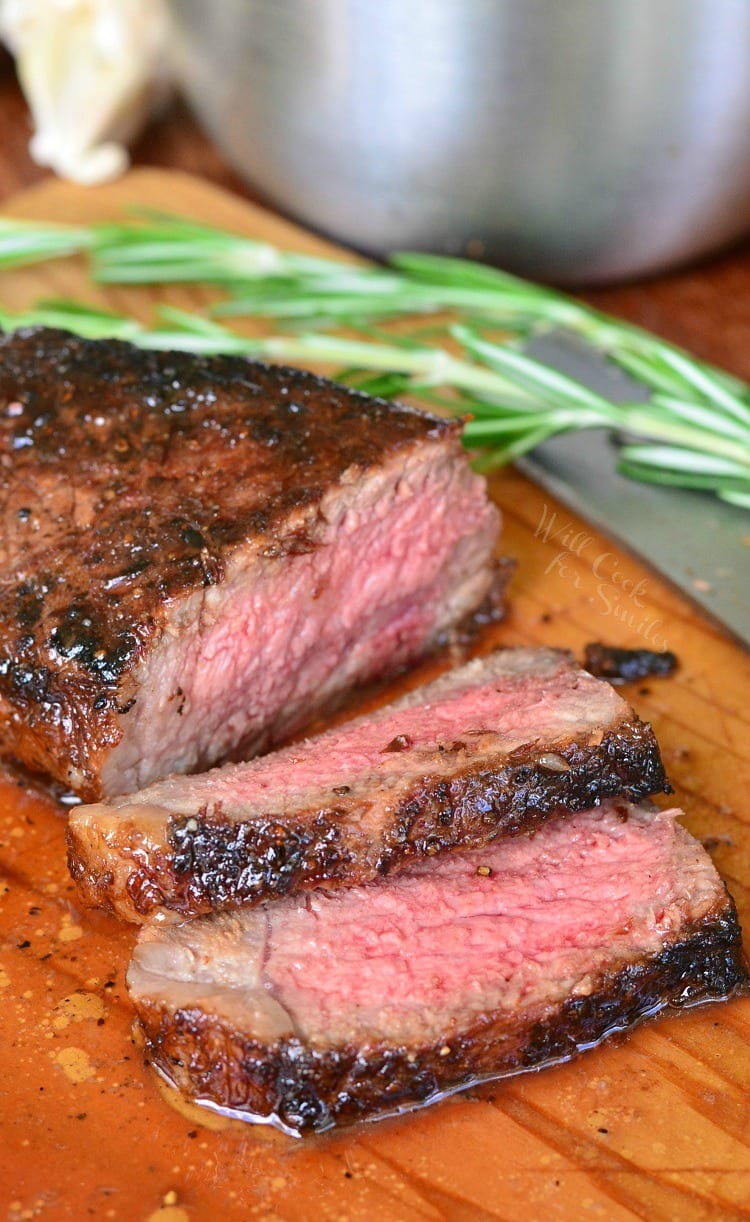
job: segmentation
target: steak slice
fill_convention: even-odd
[[[142,932],[128,974],[128,987],[145,1032],[149,1056],[161,1072],[192,1098],[295,1133],[422,1105],[470,1084],[564,1059],[664,1008],[723,998],[748,983],[735,908],[704,849],[675,820],[680,811],[651,812],[614,800],[504,844],[412,864],[408,870],[384,882],[338,891],[324,891],[175,925],[151,925]]]
[[[84,340],[56,330],[30,329],[0,339],[0,751],[47,773],[88,799],[135,789],[168,772],[199,771],[224,758],[245,758],[287,737],[357,683],[397,670],[427,652],[493,595],[499,512],[487,501],[485,482],[472,472],[460,443],[461,424],[362,395],[300,371],[223,357],[140,350],[122,342]]]
[[[172,777],[141,792],[70,812],[70,868],[87,902],[109,907],[134,921],[164,911],[193,915],[237,903],[250,903],[307,887],[365,882],[403,866],[413,857],[481,844],[534,827],[552,814],[586,808],[609,796],[643,797],[668,787],[655,738],[611,686],[578,669],[567,653],[546,649],[510,649],[472,661],[386,707],[264,758],[191,777]]]

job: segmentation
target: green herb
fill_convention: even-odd
[[[615,405],[560,373],[504,345],[492,342],[467,327],[455,326],[450,331],[460,356],[399,337],[399,343],[388,344],[315,333],[246,338],[209,319],[167,306],[159,308],[155,325],[147,328],[132,319],[72,302],[49,301],[18,316],[0,310],[0,325],[6,328],[32,324],[63,327],[93,338],[116,337],[147,347],[187,349],[207,353],[226,352],[299,364],[345,364],[342,375],[359,387],[382,393],[407,393],[434,404],[436,386],[449,387],[453,397],[439,397],[440,405],[456,414],[473,416],[464,427],[467,446],[484,450],[482,467],[496,466],[522,455],[547,438],[564,431],[601,427],[651,440],[652,444],[625,444],[620,451],[620,468],[636,478],[709,490],[736,504],[750,506],[750,427],[741,425],[732,412],[717,405],[711,411],[657,394],[651,404]],[[360,371],[371,371],[365,381]]]
[[[0,218],[0,270],[72,255],[86,249],[92,241],[92,232],[87,228]]]
[[[162,306],[153,327],[73,302],[47,302],[22,316],[0,315],[4,327],[35,321],[93,336],[118,336],[141,345],[243,354],[292,363],[339,366],[338,376],[369,392],[386,396],[409,395],[442,410],[471,417],[465,428],[466,445],[481,452],[478,464],[486,470],[516,458],[557,433],[588,428],[607,428],[619,442],[618,470],[642,481],[702,489],[750,509],[750,387],[639,329],[595,311],[565,295],[473,262],[423,254],[395,254],[387,267],[356,266],[333,259],[284,252],[269,244],[152,211],[131,222],[78,228],[5,221],[0,231],[0,266],[78,251],[87,251],[94,279],[114,283],[197,282],[221,286],[229,295],[215,307],[211,318]],[[574,334],[650,389],[651,402],[617,405],[520,350],[521,339],[551,330]],[[248,339],[217,320],[241,315],[277,320],[287,328],[284,334]],[[408,334],[387,329],[390,321],[411,323]],[[429,326],[416,330],[414,320],[432,316]],[[357,338],[332,334],[343,326]]]
[[[302,278],[324,274],[332,267],[347,267],[332,260],[283,251],[269,243],[247,238],[195,222],[149,210],[139,210],[137,223],[102,223],[89,228],[89,241],[92,251],[92,273],[98,282],[146,284],[181,282],[208,283],[221,285],[244,284],[276,277]]]

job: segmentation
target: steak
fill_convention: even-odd
[[[140,350],[122,342],[84,340],[61,331],[27,329],[0,339],[0,750],[90,799],[138,788],[169,772],[199,771],[224,758],[245,758],[287,737],[356,684],[401,668],[441,642],[454,627],[498,595],[493,554],[500,519],[460,445],[461,424],[353,392],[310,374],[235,358]]]
[[[470,847],[535,827],[549,816],[587,808],[609,796],[643,797],[668,787],[654,734],[609,685],[581,671],[564,651],[513,648],[470,662],[384,708],[264,758],[191,777],[171,777],[140,792],[72,811],[69,822],[70,867],[86,902],[110,907],[132,921],[168,911],[188,916],[238,903],[252,903],[304,888],[366,882],[406,865],[410,859],[458,847]]]
[[[644,811],[616,799],[507,843],[411,864],[408,870],[383,882],[337,891],[323,891],[175,925],[150,925],[142,931],[128,975],[128,986],[146,1036],[148,1055],[163,1074],[194,1099],[296,1133],[426,1104],[470,1084],[564,1059],[660,1010],[726,997],[748,984],[735,908],[704,849],[674,820],[680,811]]]

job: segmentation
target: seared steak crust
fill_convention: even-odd
[[[70,868],[84,899],[137,921],[166,911],[185,916],[268,899],[320,885],[335,886],[365,882],[403,868],[412,860],[476,846],[532,829],[551,817],[582,810],[619,795],[635,800],[669,788],[653,732],[609,686],[577,669],[569,655],[555,650],[509,649],[479,658],[408,694],[393,704],[272,755],[196,777],[172,777],[134,794],[71,812],[68,833]]]
[[[164,635],[184,630],[176,610],[193,595],[192,619],[213,615],[212,591],[228,582],[242,548],[265,574],[319,550],[328,522],[325,495],[338,488],[345,500],[352,488],[394,461],[393,486],[407,457],[426,445],[458,454],[459,424],[369,398],[306,373],[233,358],[140,350],[122,342],[84,340],[62,332],[31,328],[0,338],[0,750],[52,775],[88,798],[130,787],[127,769],[102,782],[103,764],[136,719],[141,666]],[[492,585],[490,553],[497,526],[497,512],[489,507],[485,525],[477,523],[486,578],[472,593],[473,606],[452,609],[453,622],[477,607]],[[178,682],[163,716],[184,716],[173,733],[190,738],[189,714]],[[139,785],[171,768],[202,767],[212,760],[207,748],[155,771],[134,778]],[[396,640],[380,671],[409,660],[410,652]],[[421,643],[411,643],[411,656],[433,644],[428,629]],[[150,736],[155,748],[160,726]]]
[[[169,853],[149,852],[134,839],[127,824],[122,830],[119,850],[133,861],[127,884],[127,911],[112,888],[113,874],[92,867],[73,823],[69,832],[69,867],[83,898],[91,905],[112,908],[121,915],[147,917],[163,909],[185,917],[225,908],[237,903],[255,903],[310,887],[361,883],[406,866],[411,859],[452,849],[477,847],[499,836],[511,836],[531,830],[549,818],[581,811],[607,798],[621,795],[635,801],[670,789],[652,729],[633,715],[596,742],[555,744],[554,754],[569,766],[566,772],[536,748],[524,748],[476,767],[460,769],[461,750],[445,749],[444,758],[455,755],[457,770],[451,777],[423,775],[416,786],[401,798],[378,840],[364,844],[344,794],[335,806],[313,809],[283,823],[277,818],[239,822],[222,819],[221,813],[176,817],[169,821]],[[116,834],[109,847],[116,850]]]
[[[317,1132],[341,1124],[426,1105],[455,1090],[567,1059],[665,1009],[724,999],[748,984],[737,914],[731,900],[726,907],[708,916],[688,935],[664,949],[658,957],[600,976],[588,996],[571,997],[548,1014],[532,1015],[521,1024],[502,1014],[487,1014],[471,1030],[424,1047],[310,1048],[291,1038],[269,1047],[249,1038],[221,1019],[193,1008],[173,1014],[149,1002],[137,1010],[148,1041],[148,1055],[160,1072],[191,1099],[216,1103],[253,1119],[269,1118],[291,1133]]]
[[[346,827],[340,824],[344,809],[318,812],[312,825],[295,833],[271,823],[251,829],[215,820],[174,819],[170,832],[176,881],[187,875],[194,885],[188,911],[216,909],[238,902],[258,901],[301,888],[339,881],[362,883],[399,867],[415,856],[430,856],[455,847],[476,848],[494,838],[528,832],[551,815],[584,810],[605,798],[622,795],[634,801],[669,788],[651,728],[637,719],[624,722],[595,745],[572,743],[558,747],[554,752],[570,766],[568,771],[551,770],[540,760],[538,751],[524,748],[479,768],[459,771],[449,779],[427,776],[399,803],[381,842],[370,856],[358,858],[355,843],[346,844]]]
[[[189,1097],[222,1106],[250,1119],[270,1121],[294,1134],[324,1130],[332,1126],[425,1105],[452,1091],[569,1058],[663,1010],[726,998],[749,985],[735,906],[728,900],[658,955],[599,976],[586,995],[572,997],[541,1014],[515,1015],[487,1013],[470,1029],[423,1047],[372,1046],[315,1049],[291,1037],[269,1046],[250,1038],[219,1017],[194,1008],[173,1012],[150,1001],[138,1003],[139,1018],[146,1033],[148,1056],[161,1073]]]

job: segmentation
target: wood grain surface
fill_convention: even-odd
[[[123,981],[135,932],[102,913],[81,911],[65,868],[64,811],[41,793],[8,775],[0,780],[0,1219],[115,1219],[172,1222],[334,1219],[519,1219],[742,1219],[750,1216],[750,999],[697,1009],[648,1025],[569,1064],[484,1087],[413,1115],[297,1142],[268,1131],[222,1120],[173,1098],[160,1086],[131,1039],[132,1015]],[[493,477],[490,490],[506,515],[502,549],[518,558],[510,617],[489,634],[497,644],[546,643],[580,649],[588,639],[633,646],[669,646],[682,661],[678,675],[624,689],[642,716],[653,721],[690,830],[704,838],[750,930],[750,763],[748,759],[748,657],[654,575],[512,470]],[[49,181],[8,203],[14,215],[77,220],[115,215],[130,202],[166,207],[302,249],[321,249],[318,240],[196,179],[143,169],[112,186],[88,191]],[[148,289],[92,289],[79,261],[67,261],[0,276],[0,301],[19,308],[41,295],[76,294],[147,318],[156,294]],[[191,287],[160,291],[160,298],[194,309],[208,296]],[[421,667],[419,679],[436,671],[434,663]]]

